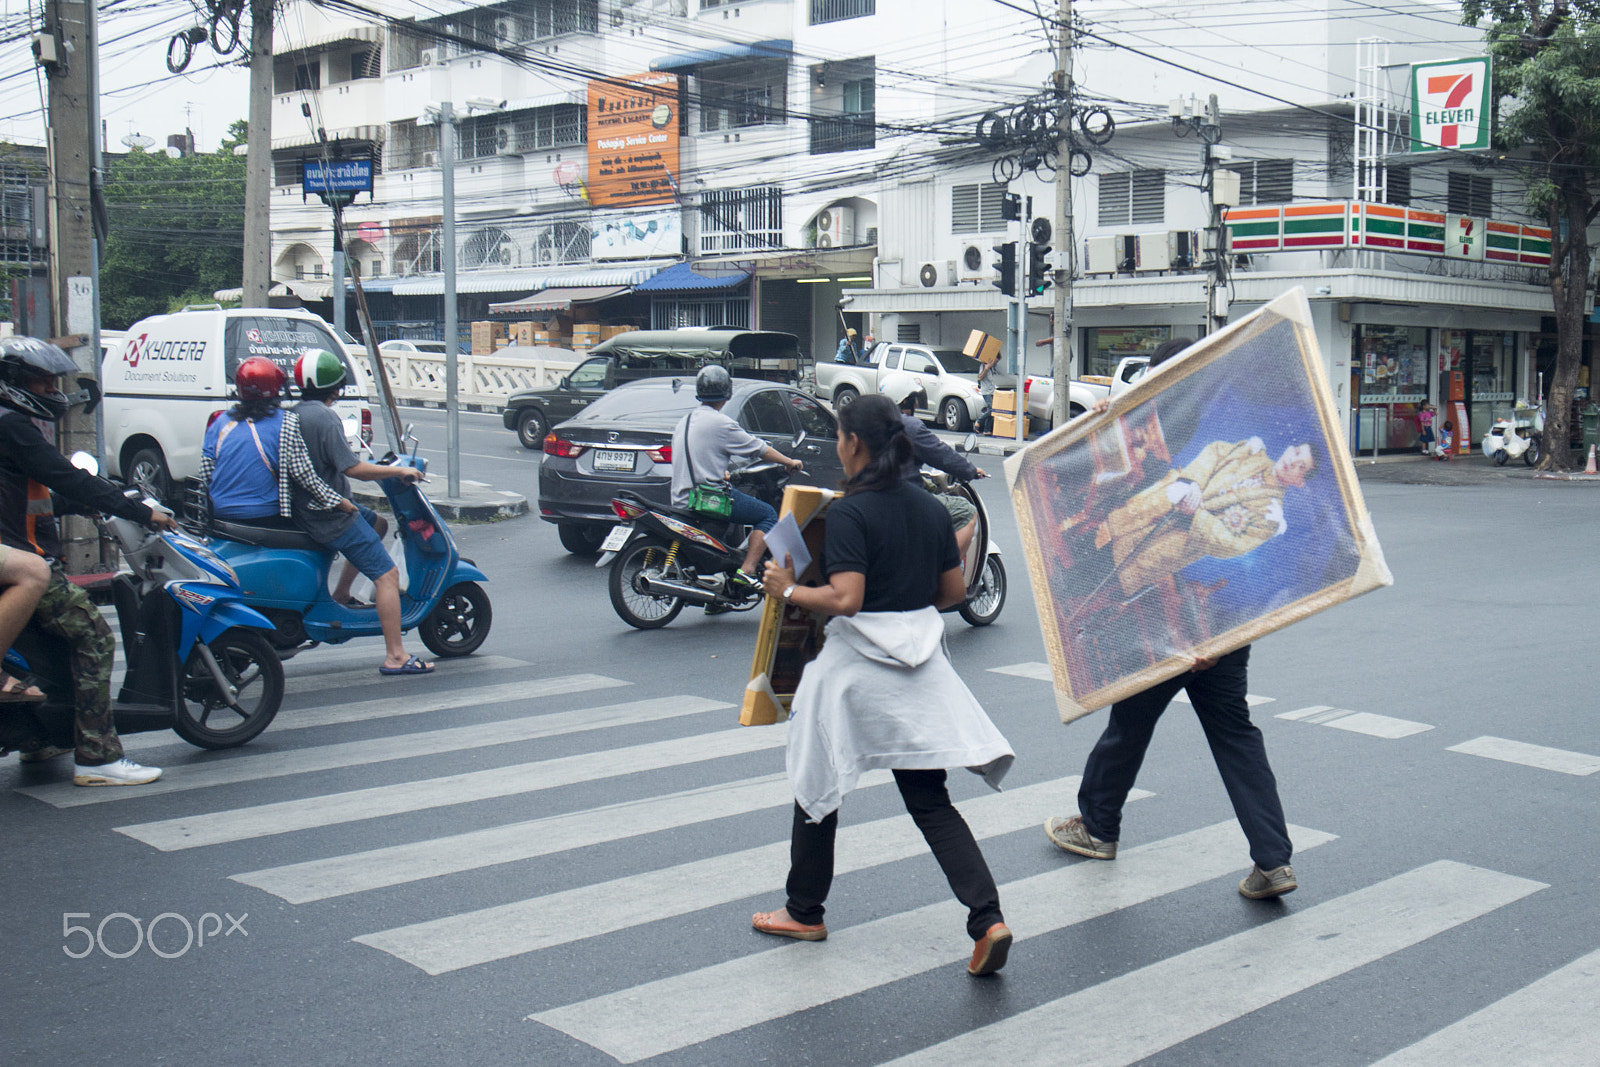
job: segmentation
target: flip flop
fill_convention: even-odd
[[[435,667],[431,665],[425,665],[417,656],[411,655],[403,666],[395,668],[381,666],[379,670],[381,675],[407,675],[428,674],[433,672]]]
[[[4,675],[4,681],[0,685],[0,703],[42,703],[46,698],[45,694],[35,686],[26,686],[18,679],[9,675]]]

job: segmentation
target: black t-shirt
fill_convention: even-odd
[[[892,490],[859,492],[832,503],[828,511],[823,558],[823,573],[856,572],[866,576],[862,611],[913,611],[934,603],[942,573],[961,565],[949,512],[932,495],[920,487],[903,482]]]

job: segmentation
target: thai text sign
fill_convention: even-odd
[[[324,194],[338,192],[371,192],[373,188],[373,172],[371,159],[354,160],[303,160],[303,186],[306,193]]]
[[[680,107],[676,74],[658,72],[590,81],[588,88],[587,133],[589,202],[596,206],[620,206],[675,202],[679,156]]]
[[[1442,148],[1465,149],[1487,149],[1490,144],[1492,104],[1490,59],[1485,56],[1462,59],[1411,64],[1411,151],[1430,151]]]

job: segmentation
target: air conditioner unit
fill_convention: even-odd
[[[1135,239],[1135,271],[1165,271],[1171,269],[1171,262],[1169,250],[1169,235],[1164,233],[1138,235]]]
[[[431,66],[439,64],[442,60],[442,50],[436,49],[426,49],[421,51],[420,56],[420,61],[423,66]]]
[[[823,209],[816,217],[816,247],[822,248],[847,246],[855,244],[855,209],[850,207],[835,206]]]
[[[1171,269],[1183,270],[1197,267],[1200,263],[1197,232],[1193,231],[1169,231],[1167,235],[1168,247],[1168,257]]]
[[[957,261],[957,276],[960,281],[982,281],[989,279],[991,270],[985,259],[985,248],[976,244],[966,244],[963,248],[960,256]]]
[[[1109,236],[1101,236],[1085,239],[1085,274],[1113,274],[1117,272],[1119,263],[1118,238]]]
[[[923,288],[932,288],[951,285],[955,284],[956,266],[954,261],[932,261],[921,264],[918,271],[918,281]]]
[[[502,45],[516,44],[516,23],[514,19],[508,18],[499,18],[494,21],[493,28],[493,33],[496,43]]]
[[[424,152],[421,156],[421,167],[433,167],[437,166],[437,154],[434,152]]]
[[[519,146],[516,128],[511,125],[498,125],[496,129],[496,155],[513,156],[522,154]]]

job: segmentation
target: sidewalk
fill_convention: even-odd
[[[446,479],[440,474],[419,485],[443,518],[452,522],[492,522],[528,513],[530,509],[527,499],[521,494],[493,489],[484,483],[461,479],[459,497],[446,497]],[[355,500],[377,510],[387,510],[387,499],[377,482],[352,481],[352,493]]]

